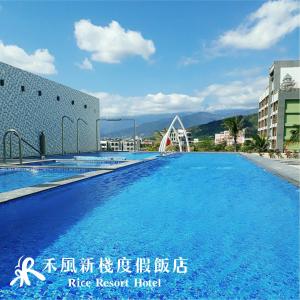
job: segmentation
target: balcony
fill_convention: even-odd
[[[271,111],[271,116],[278,114],[278,109],[277,109],[273,111]]]
[[[267,130],[267,126],[263,126],[265,127],[259,127],[258,130],[259,131]]]
[[[260,107],[259,106],[259,111],[266,109],[268,107],[268,103],[264,105]]]
[[[267,119],[268,115],[265,115],[261,117],[257,120],[261,121],[265,119]]]
[[[271,103],[269,104],[272,104],[276,102],[277,100],[278,102],[278,92],[276,92],[276,93],[272,95]]]

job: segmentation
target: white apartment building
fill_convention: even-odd
[[[225,131],[215,134],[215,142],[214,140],[215,145],[224,143],[227,145],[234,145],[234,139],[232,135],[231,136],[229,131]],[[244,144],[245,140],[245,130],[241,130],[238,135],[237,140],[237,144]]]
[[[262,95],[259,100],[258,125],[258,134],[265,137],[269,140],[271,149],[278,149],[282,152],[285,147],[295,150],[300,147],[297,145],[289,145],[286,143],[289,139],[291,130],[296,128],[300,123],[300,71],[300,60],[295,60],[293,61],[275,61],[269,70],[269,82],[268,86]]]
[[[134,150],[139,151],[140,149],[140,139],[136,139],[136,148],[135,150],[134,144],[134,140],[133,138],[131,139],[115,139],[101,140],[100,143],[100,150],[103,151],[136,151]]]
[[[184,130],[183,129],[179,129],[177,130],[178,136],[183,146],[184,144],[184,147],[186,143],[185,142]],[[173,144],[177,144],[178,143],[175,132],[173,130],[170,134],[170,138]],[[186,130],[186,134],[188,138],[189,143],[193,142],[192,141],[192,136],[191,132]]]

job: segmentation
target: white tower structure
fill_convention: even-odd
[[[170,125],[166,133],[163,137],[161,143],[160,142],[159,152],[166,152],[166,149],[168,141],[171,141],[171,137],[170,136],[173,131],[175,134],[175,136],[179,146],[179,151],[182,152],[183,152],[182,146],[182,142],[180,138],[177,129],[173,126],[177,123],[175,122],[178,122],[182,130],[186,145],[186,152],[190,152],[190,149],[188,137],[184,126],[179,116],[177,115],[176,115]]]

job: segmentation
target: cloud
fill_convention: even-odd
[[[116,94],[112,94],[101,92],[90,92],[88,93],[100,99],[101,110],[101,114],[104,116],[137,115],[150,114],[158,114],[167,112],[169,113],[181,111],[193,111],[196,107],[200,105],[202,101],[199,97],[176,93],[166,94],[160,92],[155,94],[148,94],[144,96],[123,96]]]
[[[201,61],[197,58],[193,57],[182,57],[179,62],[179,65],[182,66],[188,66],[197,64]]]
[[[293,31],[300,26],[300,7],[299,2],[292,0],[280,0],[278,1],[269,1],[265,3],[256,11],[249,15],[245,21],[241,25],[234,29],[228,31],[221,35],[215,42],[215,48],[220,49],[227,48],[260,50],[267,49],[274,45],[285,36]]]
[[[86,58],[81,62],[83,63],[76,64],[80,69],[89,70],[93,70],[93,66],[89,59],[87,58]]]
[[[222,109],[245,108],[252,108],[257,107],[259,98],[267,85],[267,77],[258,77],[254,78],[249,78],[242,80],[233,81],[227,84],[212,84],[197,93],[198,97],[205,99],[204,103],[205,103],[206,110],[211,111]]]
[[[192,95],[176,93],[172,93],[166,94],[161,92],[142,96],[124,96],[116,94],[111,94],[103,92],[88,92],[100,99],[101,107],[101,115],[108,117],[112,117],[128,115],[160,114],[165,113],[187,112],[212,111],[220,109],[251,108],[257,107],[259,97],[264,90],[267,84],[267,77],[257,77],[237,81],[233,81],[226,84],[212,84],[196,92]]]
[[[236,68],[227,72],[225,72],[225,76],[233,77],[244,78],[248,78],[256,76],[261,73],[263,69],[260,67],[255,67],[251,68],[245,69],[240,68]]]
[[[91,60],[106,63],[120,63],[125,58],[129,56],[140,56],[147,61],[151,55],[155,53],[155,47],[153,41],[144,39],[140,32],[130,30],[126,30],[120,26],[120,25],[117,21],[113,21],[107,26],[99,26],[92,24],[90,20],[85,20],[83,19],[75,23],[75,28],[74,32],[78,47],[83,50],[91,52]]]
[[[57,73],[54,63],[54,58],[47,49],[39,49],[35,50],[33,54],[28,54],[25,50],[15,45],[6,45],[0,40],[0,61],[14,66],[34,73],[41,74],[49,75]]]

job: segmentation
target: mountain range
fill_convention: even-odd
[[[215,120],[217,121],[208,122],[210,123],[190,127],[189,130],[191,131],[193,139],[194,138],[202,139],[209,138],[214,138],[215,134],[223,131],[226,130],[223,125],[224,120]],[[245,115],[244,118],[244,128],[246,128],[246,137],[251,137],[255,134],[257,133],[257,125],[258,117],[257,113],[253,113],[255,114]]]
[[[203,112],[189,113],[185,112],[177,113],[180,117],[185,127],[188,128],[198,125],[206,124],[213,121],[224,119],[224,118],[236,115],[247,115],[255,113],[258,109],[236,109],[234,110],[222,110],[211,112]],[[136,132],[138,136],[149,137],[153,135],[155,131],[161,130],[168,127],[176,114],[159,114],[157,115],[147,115],[139,116],[135,117],[136,123]],[[120,122],[102,122],[101,127],[101,138],[127,138],[133,136],[133,125],[132,121],[124,121]],[[124,116],[123,115],[122,119],[133,118]]]

